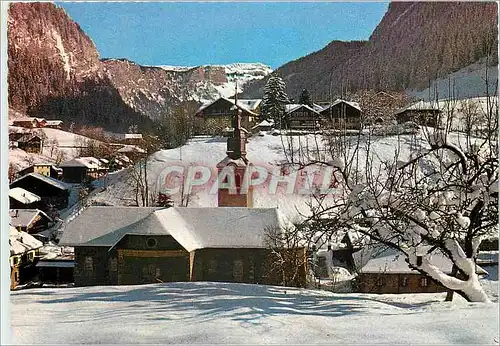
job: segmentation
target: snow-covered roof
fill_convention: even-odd
[[[301,104],[288,104],[286,105],[285,106],[285,112],[287,113],[291,113],[301,108],[305,108],[318,115],[318,116],[320,115],[319,112],[307,105]]]
[[[16,227],[20,226],[23,227],[27,227],[31,225],[37,216],[40,216],[49,220],[49,221],[53,221],[47,214],[42,211],[38,209],[16,209],[14,210],[10,210],[10,221],[12,225]]]
[[[266,248],[264,233],[268,227],[279,227],[283,224],[277,208],[218,207],[212,208],[180,208],[164,209],[156,213],[166,229],[187,251],[203,248]]]
[[[257,115],[255,112],[256,107],[257,108],[261,101],[260,99],[247,99],[249,100],[243,99],[238,99],[237,102],[236,106],[242,110],[247,112],[253,115]],[[202,111],[222,99],[227,101],[233,104],[234,105],[235,104],[234,99],[227,98],[223,97],[221,97],[213,101],[204,104],[197,110],[196,114],[200,113]]]
[[[23,117],[14,119],[14,123],[19,122],[35,122],[33,121],[42,122],[46,122],[46,120],[45,118],[29,117]]]
[[[49,125],[56,126],[60,125],[64,122],[61,120],[46,120],[46,125]]]
[[[238,106],[246,108],[248,110],[255,111],[261,103],[262,101],[262,99],[239,99],[238,98],[237,103]]]
[[[84,210],[75,218],[66,225],[60,240],[59,244],[71,246],[78,245],[88,245],[90,244],[106,246],[112,246],[121,234],[115,234],[115,238],[111,233],[118,232],[122,229],[134,224],[150,215],[159,208],[147,207],[117,207],[91,206]]]
[[[284,224],[276,208],[240,208],[236,207],[198,208],[177,208],[119,207],[92,207],[88,208],[66,226],[59,244],[70,246],[113,246],[124,236],[128,234],[155,235],[170,235],[188,251],[203,248],[232,248],[236,247],[259,248],[265,248],[264,233],[267,227],[278,227]]]
[[[360,270],[361,273],[376,273],[399,274],[418,274],[419,272],[410,268],[408,264],[405,260],[405,256],[406,255],[389,250],[385,253],[380,255],[380,257],[370,259]],[[443,272],[448,274],[452,272],[452,268],[453,264],[447,257],[437,250],[434,250],[431,254],[427,255],[431,263],[432,264],[437,267]],[[425,255],[427,248],[423,247],[418,249],[417,250],[417,254]],[[476,271],[479,274],[486,274],[486,272],[481,268],[477,266]]]
[[[354,108],[355,108],[361,111],[361,109],[359,103],[355,102],[348,101],[341,99],[337,99],[329,105],[328,105],[321,110],[322,111],[323,111],[330,108],[335,106],[341,103],[344,103],[349,105]]]
[[[41,137],[39,135],[30,133],[26,133],[28,134],[25,134],[19,138],[18,137],[17,142],[22,143],[28,142],[34,139],[42,140],[41,139]]]
[[[137,146],[133,145],[124,145],[123,147],[116,151],[119,153],[145,153],[147,152],[143,149]]]
[[[439,105],[439,103],[435,101],[420,101],[418,102],[406,107],[399,110],[395,113],[396,115],[404,112],[408,110],[425,111],[441,111]]]
[[[75,158],[69,161],[67,161],[59,165],[61,167],[85,167],[91,169],[97,169],[101,167],[101,163],[100,160],[94,157],[78,157],[80,158]]]
[[[10,197],[16,200],[21,203],[25,204],[29,204],[37,202],[41,200],[41,198],[37,195],[26,190],[20,187],[15,187],[9,190],[9,197]]]
[[[29,234],[25,232],[19,231],[14,227],[10,224],[9,234],[10,254],[13,255],[17,254],[21,254],[27,251],[37,249],[43,246],[43,243],[35,238]]]
[[[252,127],[252,129],[255,129],[259,127],[270,127],[274,126],[274,122],[273,122],[266,120],[264,120]]]
[[[68,190],[68,186],[65,184],[55,179],[38,173],[32,172],[21,177],[12,182],[11,185],[26,178],[30,176],[42,181],[55,187],[61,190]]]
[[[318,112],[322,111],[323,109],[323,107],[322,106],[315,103],[313,103],[313,109],[317,111]]]

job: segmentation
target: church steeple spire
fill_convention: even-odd
[[[235,114],[232,122],[233,130],[232,136],[229,137],[227,141],[227,149],[226,154],[232,159],[236,160],[242,158],[246,163],[246,138],[247,130],[241,126],[241,116],[242,112],[237,103],[237,81],[236,83],[235,91],[234,106]]]

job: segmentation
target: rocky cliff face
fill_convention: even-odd
[[[236,64],[224,66],[172,67],[142,66],[126,59],[99,59],[99,54],[92,41],[75,22],[70,19],[63,9],[51,3],[14,3],[9,6],[8,32],[9,108],[31,115],[62,119],[68,126],[72,121],[77,124],[101,126],[111,131],[125,131],[131,125],[137,124],[143,130],[152,130],[156,122],[169,115],[182,101],[193,100],[200,102],[213,100],[220,96],[230,96],[234,94],[234,79],[239,79],[239,92],[245,81],[262,78],[272,70],[263,64]]]
[[[327,100],[332,93],[336,95],[360,89],[391,90],[422,89],[428,86],[430,80],[443,77],[488,56],[491,64],[497,64],[497,4],[493,2],[464,2],[460,3],[440,2],[395,2],[390,4],[388,10],[368,41],[360,42],[341,42],[335,41],[319,51],[284,65],[277,70],[284,78],[287,83],[287,91],[291,97],[297,97],[303,88],[308,88],[312,96],[317,100]],[[262,93],[262,88],[266,79],[252,83],[246,89],[245,96],[254,96]]]

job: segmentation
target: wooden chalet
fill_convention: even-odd
[[[47,206],[52,206],[58,209],[63,209],[68,206],[69,190],[68,186],[60,181],[38,173],[29,173],[15,180],[10,184],[10,188],[20,187],[40,197],[43,204]]]
[[[202,122],[198,124],[199,134],[220,134],[224,128],[232,128],[232,120],[235,112],[235,108],[241,110],[242,126],[249,129],[256,120],[260,112],[261,99],[237,99],[235,104],[235,100],[222,97],[214,101],[206,104],[203,104],[194,115]]]
[[[31,117],[24,117],[20,118],[17,118],[12,121],[12,125],[27,128],[40,128],[45,126],[47,121],[43,118]]]
[[[43,140],[39,135],[33,134],[26,134],[21,137],[17,139],[17,146],[18,148],[30,153],[41,153],[43,148]]]
[[[38,173],[42,175],[56,179],[60,179],[62,176],[62,170],[51,163],[38,163],[30,166],[16,173],[17,176],[21,176],[25,175],[29,173]]]
[[[14,227],[10,226],[9,236],[10,256],[9,260],[10,264],[10,289],[15,289],[18,285],[23,284],[31,280],[36,274],[36,270],[35,265],[39,251],[43,244],[41,242],[25,232],[19,231]]]
[[[66,182],[73,183],[82,183],[89,182],[96,179],[107,173],[107,169],[99,159],[92,157],[79,157],[63,163],[58,166],[62,169],[62,180]]]
[[[147,154],[145,150],[135,145],[125,145],[116,151],[117,156],[118,155],[124,155],[128,158],[133,162],[136,162],[141,159],[145,158]]]
[[[285,124],[282,124],[283,128],[297,130],[309,130],[313,131],[319,129],[321,125],[321,117],[320,113],[315,110],[307,105],[297,104],[289,104],[285,106],[285,113],[283,119]],[[277,123],[277,129],[279,126]]]
[[[361,118],[361,109],[358,103],[338,99],[329,105],[322,109],[320,113],[322,117],[323,123],[326,127],[331,127],[339,129],[361,129],[362,125]]]
[[[383,294],[392,293],[427,293],[444,292],[448,290],[438,282],[430,277],[410,268],[403,254],[397,253],[393,251],[387,251],[374,258],[370,259],[360,270],[358,278],[360,292],[367,293],[379,293]],[[452,270],[452,262],[442,254],[437,251],[433,251],[431,263],[447,274],[451,274]],[[476,265],[476,273],[480,275],[487,275],[487,272]],[[427,251],[422,247],[420,250],[423,254]]]
[[[440,110],[437,102],[427,102],[421,101],[400,110],[395,113],[395,117],[398,123],[400,124],[411,121],[419,125],[435,127],[438,125],[439,116],[442,114],[442,110]]]
[[[46,120],[44,127],[49,128],[57,129],[61,129],[62,127],[63,121],[61,120]]]

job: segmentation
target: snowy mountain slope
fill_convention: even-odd
[[[471,304],[458,297],[452,302],[444,302],[445,293],[435,294],[374,295],[370,294],[336,294],[324,291],[269,286],[203,282],[131,286],[106,286],[58,289],[48,288],[17,291],[11,293],[12,342],[16,344],[68,344],[72,343],[109,344],[131,344],[135,343],[164,344],[335,344],[492,344],[498,341],[498,303],[486,304]],[[43,324],[37,316],[45,316]]]
[[[444,77],[433,80],[430,86],[422,90],[412,89],[408,89],[407,93],[417,98],[427,101],[439,98],[447,98],[451,93],[456,99],[473,98],[482,95],[486,95],[486,87],[485,80],[489,81],[488,92],[490,95],[494,95],[496,91],[496,87],[498,80],[498,65],[487,67],[484,59],[481,60],[463,68]]]

